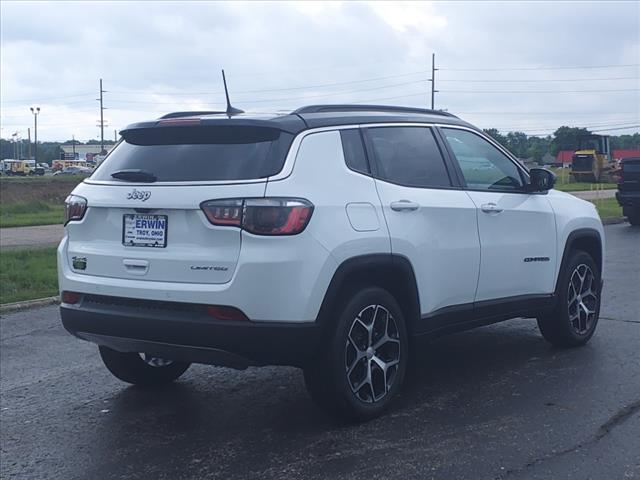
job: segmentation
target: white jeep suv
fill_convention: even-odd
[[[121,132],[122,140],[90,177],[76,187],[66,202],[66,233],[57,251],[63,327],[79,338],[96,343],[106,367],[118,378],[130,383],[152,385],[176,380],[193,362],[243,369],[255,365],[291,365],[301,367],[311,397],[331,412],[359,421],[380,414],[401,387],[414,338],[438,336],[516,317],[536,317],[543,336],[554,345],[569,347],[587,343],[598,322],[603,261],[603,228],[594,205],[553,189],[554,175],[543,169],[526,170],[511,154],[477,128],[445,112],[384,106],[325,105],[305,107],[283,116],[224,115],[207,112],[178,112],[154,121],[132,124]]]

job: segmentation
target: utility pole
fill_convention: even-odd
[[[104,118],[103,114],[104,110],[103,103],[103,92],[104,94],[102,79],[99,80],[100,92],[99,100],[100,104],[100,119],[101,141],[101,155],[104,155],[105,151],[104,146]]]
[[[75,136],[76,135],[72,134],[72,140],[73,156],[74,160],[76,159],[75,142]]]
[[[14,159],[18,159],[18,151],[17,140],[18,132],[16,132],[12,134],[12,140],[14,147]]]
[[[437,70],[435,67],[435,53],[433,53],[432,56],[432,73],[430,81],[431,83],[431,109],[434,110],[435,108],[435,94],[438,90],[435,90],[435,73]]]
[[[114,129],[114,143],[117,143],[117,129]]]
[[[38,158],[37,156],[38,152],[37,139],[37,117],[40,112],[40,107],[31,107],[30,109],[32,113],[34,116],[34,158],[36,165],[37,163]]]

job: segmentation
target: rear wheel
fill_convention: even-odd
[[[556,306],[553,311],[538,318],[538,326],[544,338],[552,344],[561,347],[573,347],[583,345],[593,336],[597,325],[600,307],[601,282],[599,269],[590,255],[583,251],[576,251],[570,257],[559,278],[558,296]]]
[[[342,305],[336,325],[321,354],[314,363],[304,370],[305,383],[313,400],[328,412],[348,421],[364,421],[380,415],[387,407],[402,385],[408,359],[408,344],[405,322],[402,312],[393,296],[381,288],[371,287],[359,291]]]
[[[122,381],[133,384],[149,386],[160,385],[172,382],[183,374],[190,367],[189,363],[173,361],[151,356],[144,353],[129,353],[119,352],[104,346],[99,346],[99,351],[104,364],[113,375]]]

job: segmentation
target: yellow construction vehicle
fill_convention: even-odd
[[[609,136],[592,134],[581,138],[579,143],[579,147],[574,153],[572,157],[571,168],[571,173],[574,179],[578,182],[602,182],[608,180],[614,164],[612,159],[609,140]]]

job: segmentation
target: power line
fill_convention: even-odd
[[[270,103],[295,101],[316,98],[323,98],[351,94],[373,91],[415,84],[423,83],[427,80],[425,79],[415,81],[405,82],[387,85],[368,88],[335,92],[312,95],[306,95],[294,97],[277,98],[254,100],[242,100],[242,104]],[[112,99],[112,101],[123,103],[152,104],[157,105],[174,105],[178,104],[181,105],[185,102],[160,102],[146,101],[132,100]]]
[[[262,93],[310,89],[315,88],[363,83],[381,80],[404,77],[427,73],[427,71],[420,71],[416,72],[378,77],[374,77],[366,79],[327,83],[312,85],[271,89],[247,90],[234,91],[233,94]],[[222,95],[225,91],[211,92],[154,92],[129,90],[125,91],[116,91],[109,92],[118,94],[135,95],[141,94],[146,95]]]
[[[509,67],[487,68],[440,68],[440,70],[447,71],[470,71],[474,72],[481,71],[520,71],[543,70],[568,70],[593,69],[616,68],[639,67],[640,64],[622,64],[600,65],[576,66],[550,66],[546,67],[542,66],[534,67]]]
[[[640,77],[633,76],[635,77],[619,77],[597,78],[584,78],[562,79],[540,79],[534,80],[530,79],[520,80],[474,80],[452,79],[439,79],[440,82],[472,83],[535,83],[558,82],[588,81],[606,81],[629,80],[640,80]]]
[[[86,93],[82,94],[78,94],[62,96],[50,97],[41,98],[33,99],[27,99],[13,100],[3,101],[0,103],[29,103],[40,102],[57,99],[64,98],[72,98],[86,96],[91,96],[91,93]]]
[[[635,88],[633,89],[622,89],[592,90],[506,90],[502,91],[498,90],[441,90],[438,92],[447,93],[471,93],[492,94],[496,93],[501,94],[512,94],[516,93],[521,94],[535,94],[542,93],[546,94],[551,93],[551,94],[570,93],[603,93],[626,92],[631,92],[640,91],[640,88]]]
[[[616,128],[598,129],[593,130],[595,131],[603,131],[622,130],[626,130],[636,128],[640,128],[640,124],[637,124],[637,125],[620,128]]]
[[[491,124],[491,128],[495,128],[499,130],[504,129],[508,129],[521,128],[527,130],[545,130],[553,128],[557,128],[557,125],[561,125],[570,122],[555,122],[555,125],[546,124],[544,125],[503,125],[503,126]],[[612,122],[606,123],[586,124],[582,124],[576,125],[576,127],[583,128],[608,127],[611,126],[625,126],[634,125],[639,122],[636,118],[635,120]]]
[[[515,112],[511,111],[458,111],[457,114],[474,115],[523,115],[521,116],[540,115],[550,116],[557,115],[596,115],[603,116],[603,111],[595,112],[586,112],[564,111],[547,111],[541,112],[519,111]],[[638,111],[632,111],[628,112],[615,112],[618,114],[630,114],[637,115]]]
[[[601,128],[603,129],[597,128],[591,131],[598,132],[613,131],[622,130],[626,130],[640,128],[640,124],[629,126],[623,127]],[[528,132],[521,132],[526,134],[529,136],[546,136],[551,135],[556,132],[555,131],[535,132],[526,133]],[[581,127],[584,128],[589,128],[587,127]]]

